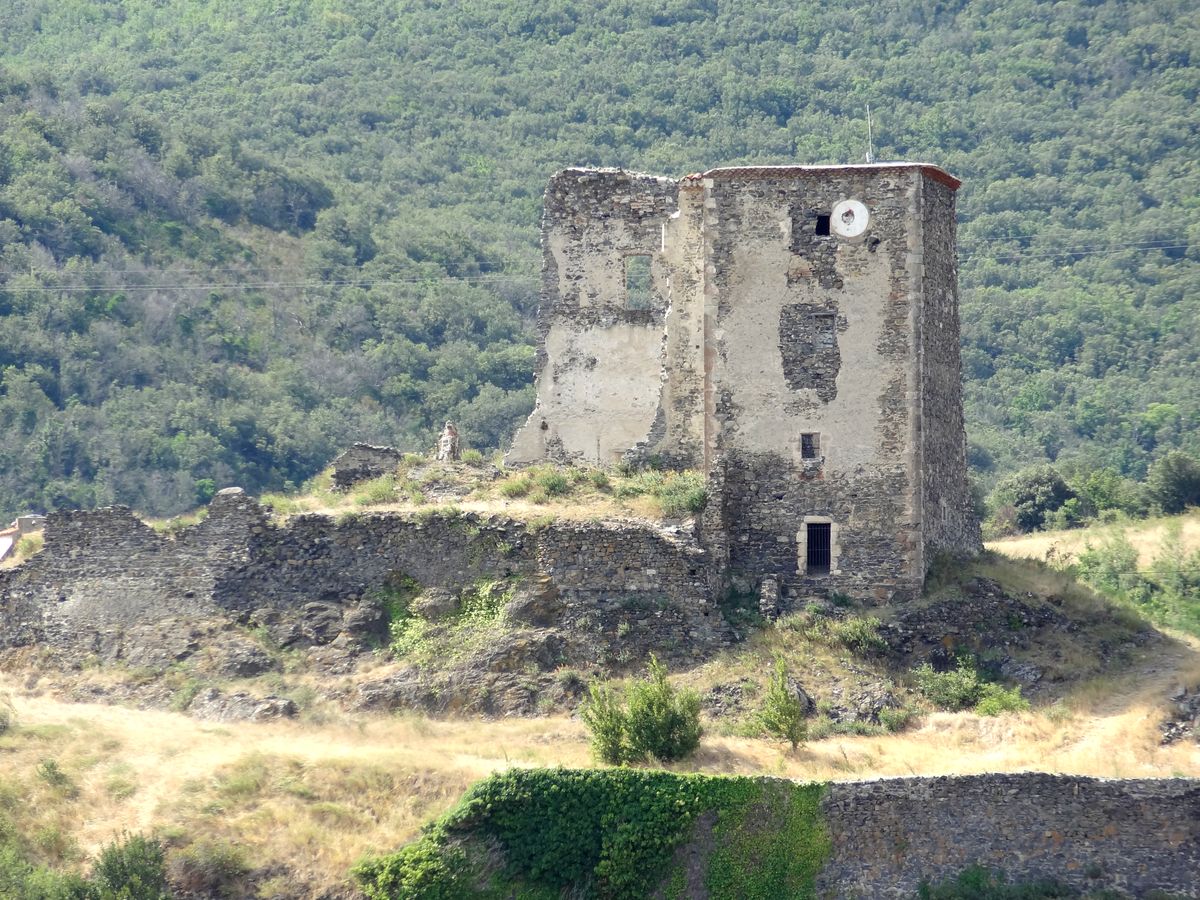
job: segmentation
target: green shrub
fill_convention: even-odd
[[[621,765],[629,760],[630,754],[628,743],[628,721],[626,713],[613,690],[600,684],[591,684],[588,689],[588,695],[581,709],[581,718],[590,733],[590,742],[593,753],[599,761],[612,765]]]
[[[354,501],[357,505],[363,506],[390,503],[395,502],[397,495],[397,488],[395,476],[388,474],[359,484],[354,495]]]
[[[967,663],[960,661],[956,669],[940,673],[934,670],[931,664],[926,662],[911,671],[918,691],[939,708],[954,711],[972,707],[980,699],[980,684],[977,672]]]
[[[877,617],[848,617],[840,620],[831,620],[829,624],[829,635],[839,643],[858,655],[867,656],[883,652],[887,649],[887,643],[879,633],[881,622]]]
[[[907,706],[898,708],[886,707],[880,709],[878,716],[881,726],[890,733],[897,733],[906,729],[916,717],[916,711]]]
[[[686,758],[697,749],[702,730],[699,721],[700,698],[693,690],[677,692],[668,682],[665,668],[652,654],[647,678],[636,680],[629,689],[627,708],[623,709],[614,693],[606,687],[592,685],[581,715],[591,734],[593,751],[601,761],[617,764],[647,759],[670,761]]]
[[[918,888],[918,897],[922,900],[1051,900],[1079,896],[1078,892],[1067,886],[1052,879],[1042,879],[1021,883],[1009,883],[1002,873],[992,871],[977,865],[963,870],[955,879],[932,885],[923,881]]]
[[[525,474],[521,474],[508,478],[499,485],[498,489],[501,495],[507,498],[518,498],[527,495],[532,489],[534,485],[532,478]]]
[[[1081,579],[1096,589],[1109,594],[1116,594],[1131,583],[1131,573],[1136,573],[1138,566],[1138,552],[1129,541],[1123,529],[1117,529],[1112,531],[1100,545],[1094,545],[1089,541],[1085,542],[1084,550],[1079,553],[1076,562],[1076,571]]]
[[[707,502],[707,491],[703,476],[696,472],[678,472],[666,479],[662,485],[656,492],[662,506],[663,514],[670,518],[680,518],[702,512]]]
[[[758,719],[762,729],[770,735],[789,741],[794,752],[806,737],[807,729],[805,718],[806,711],[796,692],[792,689],[784,659],[776,657],[775,670],[768,687]]]
[[[600,491],[608,491],[611,487],[611,480],[606,472],[598,470],[591,470],[588,474],[588,479],[593,487]]]
[[[431,841],[418,841],[389,856],[361,861],[351,871],[351,875],[358,883],[369,900],[397,900],[401,898],[420,898],[424,900],[464,900],[472,895],[470,882],[466,875],[467,869],[465,855],[460,849],[441,846]]]
[[[993,494],[993,506],[998,509],[1011,507],[1016,528],[1024,533],[1045,527],[1048,516],[1056,511],[1075,495],[1059,473],[1050,465],[1040,464],[1021,471],[1005,479],[998,485]]]
[[[917,688],[924,696],[940,708],[955,711],[971,708],[979,715],[997,715],[1003,712],[1028,710],[1029,702],[1022,697],[1018,686],[1008,688],[982,680],[973,666],[965,660],[960,660],[957,669],[942,673],[936,672],[929,663],[925,663],[911,671]]]
[[[167,885],[164,848],[160,842],[137,835],[124,834],[121,839],[105,847],[101,852],[92,873],[92,879],[99,891],[99,900],[167,900],[170,896]]]
[[[534,480],[538,488],[548,497],[564,496],[572,490],[572,481],[566,474],[556,469],[547,469],[538,473]]]
[[[481,465],[484,461],[484,457],[481,451],[474,449],[466,449],[461,452],[460,458],[463,463],[474,466]]]
[[[694,691],[688,690],[677,692],[669,685],[665,668],[652,654],[649,664],[649,678],[633,682],[629,692],[629,742],[631,751],[635,757],[648,757],[663,761],[673,761],[683,759],[692,754],[698,747],[702,729],[699,722],[700,698]]]
[[[973,710],[979,715],[986,716],[994,716],[1007,712],[1021,712],[1029,710],[1029,702],[1021,696],[1020,688],[1016,686],[1008,688],[993,683],[983,682],[980,686],[980,694]]]

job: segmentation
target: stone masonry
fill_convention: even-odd
[[[310,513],[279,524],[239,489],[226,489],[213,499],[205,519],[172,535],[157,533],[124,508],[53,512],[47,518],[44,549],[17,568],[0,571],[0,650],[41,645],[119,660],[136,649],[137,630],[161,622],[220,620],[259,621],[277,613],[294,616],[316,614],[346,621],[401,579],[412,579],[424,588],[458,593],[480,582],[503,581],[537,590],[539,625],[580,636],[583,645],[634,662],[650,650],[678,663],[697,661],[735,638],[714,600],[710,557],[690,532],[634,521],[556,522],[538,526],[507,518],[450,512],[429,515],[365,514],[334,518]],[[599,664],[600,660],[578,657],[571,664]]]
[[[788,599],[838,591],[874,603],[913,595],[935,553],[976,553],[981,543],[967,482],[960,374],[954,196],[959,181],[931,164],[886,163],[861,166],[719,168],[678,181],[615,170],[566,169],[551,178],[545,199],[537,405],[509,451],[513,464],[549,459],[612,463],[621,459],[703,469],[709,480],[710,509],[704,515],[704,540],[726,581],[748,593],[773,578]],[[635,290],[633,258],[649,258],[650,302]]]
[[[1200,897],[1200,783],[1193,779],[1146,779],[1112,780],[1033,773],[894,779],[829,784],[821,805],[832,842],[832,854],[818,877],[818,896],[844,900],[913,897],[922,880],[934,883],[952,878],[970,865],[1003,871],[1011,883],[1050,877],[1082,892],[1119,891],[1122,896]]]

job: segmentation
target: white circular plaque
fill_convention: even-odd
[[[840,236],[850,238],[859,236],[866,230],[869,220],[869,214],[864,204],[856,200],[849,199],[838,202],[832,209],[830,220],[833,231]]]

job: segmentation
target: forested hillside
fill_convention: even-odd
[[[1200,343],[1200,165],[1197,160],[1200,17],[1191,0],[1012,2],[617,0],[467,0],[397,4],[388,0],[0,0],[0,512],[124,501],[154,514],[180,511],[229,483],[257,490],[300,483],[353,438],[420,447],[451,416],[474,446],[502,445],[529,406],[541,188],[554,169],[573,164],[617,165],[675,175],[730,163],[857,162],[865,150],[865,106],[873,107],[877,157],[932,160],[966,179],[960,197],[965,371],[972,464],[985,484],[1034,461],[1111,469],[1136,478],[1168,448],[1200,451],[1200,393],[1194,389]]]

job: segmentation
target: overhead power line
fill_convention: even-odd
[[[246,291],[250,290],[311,289],[333,287],[397,287],[430,284],[483,284],[507,282],[533,284],[540,280],[537,275],[510,273],[499,270],[486,271],[481,275],[376,279],[286,280],[263,279],[244,281],[146,283],[113,283],[94,285],[76,283],[57,285],[0,286],[0,292],[13,293],[134,292],[205,290]],[[1090,246],[1029,252],[1017,250],[1007,254],[987,255],[965,251],[959,254],[960,261],[1003,263],[1069,257],[1078,258],[1088,256],[1187,249],[1190,245],[1175,238],[1104,246]],[[51,276],[57,274],[56,270],[0,271],[0,276]],[[233,269],[201,270],[168,270],[163,274],[178,275],[189,271],[199,274],[240,271]],[[272,271],[295,271],[280,267],[255,270],[255,274]]]

